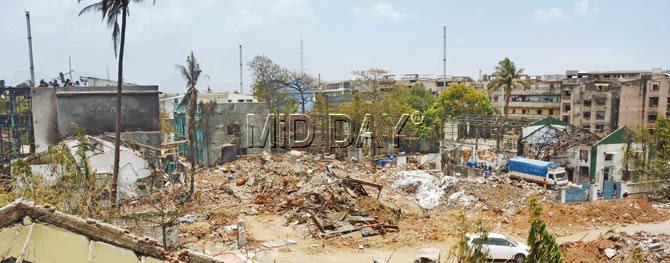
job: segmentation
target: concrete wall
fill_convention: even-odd
[[[93,135],[115,131],[116,93],[116,87],[78,87],[67,90],[60,90],[56,92],[58,127],[59,136],[63,137],[72,135],[74,131],[72,124],[77,123],[88,134]],[[160,129],[158,94],[158,86],[129,86],[124,88],[122,99],[122,131],[156,131]]]
[[[640,81],[632,81],[627,83],[622,84],[620,105],[621,109],[619,112],[619,126],[625,126],[635,131],[639,131],[643,128],[644,112],[644,96],[646,92],[643,87]]]
[[[33,117],[34,137],[37,153],[46,151],[49,146],[57,142],[59,137],[58,132],[57,112],[56,89],[52,88],[41,88],[37,87],[32,89],[32,103]]]
[[[596,158],[595,175],[595,182],[598,186],[602,190],[604,178],[604,167],[611,167],[609,181],[621,182],[622,178],[622,173],[624,157],[624,154],[626,150],[626,144],[606,144],[602,145],[598,145],[597,148]],[[605,158],[605,152],[614,154],[612,160],[606,161]]]
[[[205,154],[206,165],[214,165],[220,157],[223,145],[231,144],[236,145],[240,148],[246,148],[247,153],[253,153],[262,150],[258,148],[248,148],[247,141],[247,114],[256,114],[251,124],[259,129],[257,132],[261,131],[265,123],[266,118],[270,111],[265,103],[217,103],[211,113],[203,113],[203,117],[206,124],[205,135],[207,143],[207,148]],[[229,134],[229,126],[231,130],[233,126],[238,126],[240,134]]]

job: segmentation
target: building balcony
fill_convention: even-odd
[[[560,107],[560,103],[558,102],[520,102],[510,101],[509,106],[509,107],[520,108],[528,108],[549,109],[554,109],[558,110]]]

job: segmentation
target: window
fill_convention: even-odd
[[[597,111],[596,114],[596,120],[604,120],[605,118],[605,112],[603,111]]]
[[[542,115],[542,110],[536,110],[537,114],[538,115]]]
[[[525,109],[523,109],[522,112],[522,114],[527,114],[527,110]]]
[[[591,126],[589,124],[585,124],[581,127],[586,130],[590,130]]]
[[[571,109],[571,105],[569,104],[565,104],[563,105],[563,109],[565,112],[569,112]]]
[[[603,170],[603,177],[604,181],[610,181],[610,178],[612,167],[604,167]]]
[[[596,105],[599,106],[605,106],[606,100],[606,98],[602,97],[598,97],[600,98],[596,98]]]
[[[570,90],[566,90],[563,92],[563,96],[566,97],[571,97],[571,92]]]
[[[237,102],[244,102],[244,99],[238,99]]]
[[[586,107],[591,107],[592,102],[591,99],[586,99],[585,101],[584,99],[583,106]]]
[[[562,116],[562,120],[565,122],[569,123],[570,121],[570,117],[568,116]]]
[[[615,154],[609,153],[605,153],[605,161],[612,161],[613,159],[613,155]]]
[[[554,110],[552,109],[549,110],[549,115],[554,115]]]
[[[232,124],[227,126],[227,133],[228,135],[232,135],[239,134],[240,132],[240,125],[238,124]]]
[[[597,90],[597,91],[601,92],[605,92],[609,90],[609,86],[607,85],[598,85],[596,86]]]
[[[648,122],[650,123],[654,123],[656,121],[657,117],[658,117],[656,113],[652,113],[650,114],[649,114],[647,118],[648,118]]]
[[[659,103],[659,97],[650,97],[649,100],[649,106],[652,107],[658,107]]]
[[[589,150],[580,150],[580,160],[583,161],[588,161]]]
[[[591,112],[583,112],[583,119],[586,120],[590,120],[591,116]]]
[[[659,83],[652,83],[651,87],[651,91],[658,91],[660,90],[660,86]]]
[[[604,125],[596,125],[596,132],[602,133],[604,130]]]

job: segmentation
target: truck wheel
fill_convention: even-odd
[[[524,256],[526,255],[520,254],[516,254],[514,258],[514,262],[521,263],[523,263],[524,262],[526,257]]]

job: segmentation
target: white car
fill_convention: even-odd
[[[482,244],[482,252],[487,253],[488,259],[501,260],[512,260],[519,263],[523,262],[528,255],[530,250],[528,246],[522,243],[517,242],[510,239],[501,234],[489,233],[486,239]],[[472,248],[474,248],[476,244],[481,243],[482,239],[476,234],[467,234],[468,240],[468,245]]]

